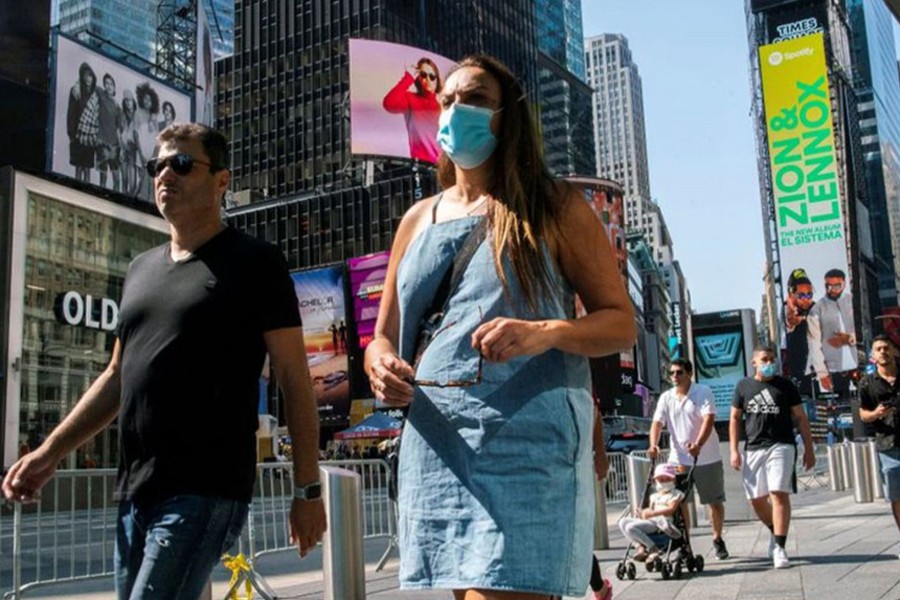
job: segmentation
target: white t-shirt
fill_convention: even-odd
[[[670,435],[670,462],[686,465],[693,464],[693,458],[687,450],[685,445],[696,440],[701,429],[703,418],[707,415],[716,415],[714,399],[710,388],[703,384],[692,383],[687,395],[682,398],[678,398],[677,389],[673,388],[663,393],[658,401],[653,420],[665,425]],[[697,457],[697,466],[721,461],[718,436],[714,428]]]

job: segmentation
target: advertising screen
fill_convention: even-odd
[[[827,13],[826,0],[818,0],[817,2],[791,3],[766,13],[766,42],[771,44],[824,31],[827,27]]]
[[[55,68],[51,85],[53,104],[51,108],[52,130],[48,160],[51,171],[152,202],[151,181],[145,170],[145,162],[156,154],[156,134],[173,120],[187,121],[191,119],[191,97],[161,82],[94,51],[58,33],[55,38]]]
[[[695,355],[695,370],[697,382],[709,386],[713,394],[716,408],[716,420],[728,420],[732,398],[736,384],[749,373],[748,366],[752,351],[752,332],[748,328],[748,321],[752,323],[752,317],[748,318],[749,311],[736,310],[724,312],[694,315],[692,320]]]
[[[292,273],[303,326],[307,355],[320,417],[323,423],[347,420],[350,406],[350,389],[348,372],[347,331],[344,295],[344,271],[342,265],[338,265]]]
[[[348,260],[348,266],[350,281],[350,286],[360,350],[364,351],[371,340],[373,334],[385,281],[390,252],[382,252]]]
[[[759,50],[770,163],[775,224],[782,272],[781,279],[785,304],[782,317],[786,334],[786,374],[809,396],[815,383],[819,392],[847,392],[850,380],[846,373],[857,368],[856,339],[843,207],[842,188],[836,163],[835,138],[830,88],[822,32],[763,46]]]
[[[419,48],[386,42],[357,39],[349,39],[351,150],[353,154],[386,156],[435,163],[440,153],[436,140],[440,109],[436,95],[441,89],[447,73],[455,63],[447,58]]]

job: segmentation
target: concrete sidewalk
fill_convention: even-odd
[[[606,577],[612,579],[617,600],[643,599],[662,600],[672,599],[771,600],[813,599],[900,600],[900,537],[887,504],[883,501],[867,504],[855,504],[851,492],[833,493],[822,487],[794,496],[794,513],[787,549],[793,566],[775,572],[766,556],[769,535],[767,530],[753,520],[727,521],[725,538],[733,558],[717,562],[711,551],[709,527],[701,526],[694,530],[694,548],[706,557],[707,567],[704,573],[677,580],[662,581],[659,574],[646,572],[640,567],[636,581],[616,581],[614,575],[615,566],[626,546],[614,523],[622,507],[609,507],[611,549],[597,552]],[[317,550],[301,561],[291,552],[259,558],[256,567],[280,598],[322,599],[323,595],[321,552]],[[382,572],[376,573],[373,568],[386,547],[385,541],[372,541],[366,547],[368,598],[407,600],[453,600],[450,591],[400,592],[397,583],[398,558],[394,553]],[[80,600],[114,600],[111,579],[36,589],[24,598],[72,598]],[[223,598],[229,574],[220,567],[214,575],[214,599]],[[725,511],[741,518],[748,515],[745,501],[732,494]]]

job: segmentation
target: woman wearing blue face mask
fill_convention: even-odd
[[[548,174],[524,91],[509,70],[493,58],[479,55],[465,59],[447,76],[441,95],[439,180],[444,192],[415,204],[402,219],[395,238],[373,341],[366,350],[366,371],[377,400],[409,409],[399,461],[400,584],[404,589],[452,588],[456,599],[542,599],[557,595],[583,595],[588,584],[593,536],[592,399],[587,357],[611,354],[634,345],[635,333],[633,311],[604,230],[581,195]],[[574,317],[574,293],[579,294],[588,314]]]
[[[740,380],[734,390],[729,427],[731,463],[734,470],[741,470],[746,494],[758,518],[772,533],[768,554],[775,568],[787,568],[790,563],[785,550],[785,543],[791,516],[790,494],[796,492],[796,481],[794,472],[796,453],[794,427],[796,423],[804,444],[804,466],[808,471],[816,464],[809,425],[799,392],[791,381],[777,374],[774,350],[767,347],[760,347],[754,350],[752,362],[756,370],[755,376]],[[739,449],[742,427],[747,435],[743,454]]]

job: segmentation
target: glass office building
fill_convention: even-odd
[[[864,160],[867,192],[880,300],[884,308],[897,307],[900,288],[900,162],[900,80],[898,76],[897,53],[893,33],[896,21],[882,0],[848,0],[847,5],[851,23],[853,53],[857,76],[856,87],[858,95],[861,141]]]
[[[591,104],[593,91],[586,81],[585,64],[583,50],[583,33],[580,0],[536,0],[539,57],[540,118],[546,159],[550,170],[557,175],[594,175],[596,171],[592,111]]]

